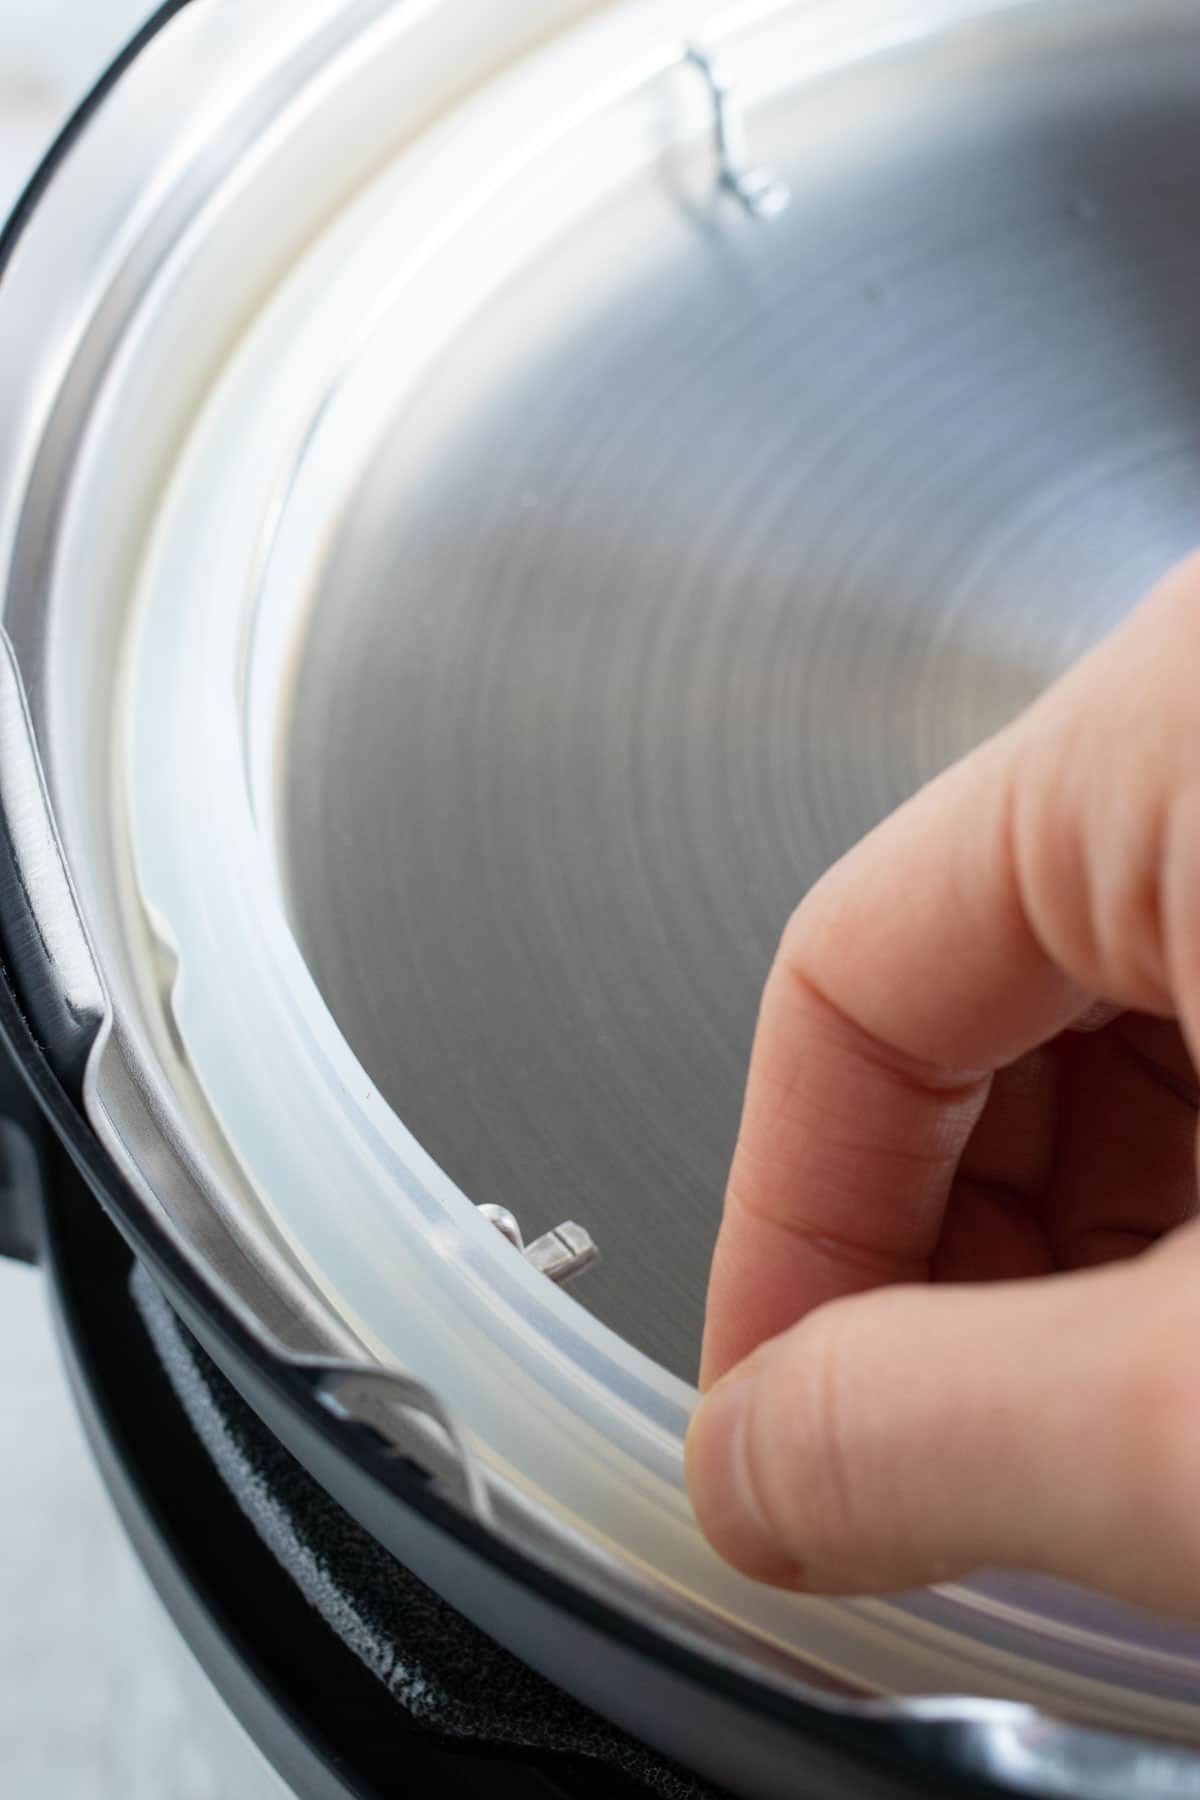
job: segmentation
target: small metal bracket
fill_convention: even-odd
[[[368,1427],[396,1454],[425,1470],[442,1496],[485,1525],[491,1518],[490,1501],[483,1473],[455,1420],[434,1393],[422,1383],[386,1366],[297,1358],[292,1364],[313,1378],[318,1400],[334,1417]]]
[[[787,185],[768,168],[754,164],[750,156],[743,111],[735,90],[724,77],[714,57],[695,45],[688,45],[685,58],[701,72],[707,83],[713,107],[715,139],[721,184],[733,194],[751,216],[757,219],[767,219],[777,216],[788,207],[791,196]]]
[[[508,1208],[486,1202],[477,1209],[526,1259],[538,1271],[559,1284],[566,1283],[595,1263],[599,1257],[598,1247],[585,1228],[569,1220],[526,1246],[518,1221]]]

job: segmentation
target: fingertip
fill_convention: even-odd
[[[803,1585],[803,1572],[776,1536],[758,1495],[750,1454],[751,1415],[761,1377],[754,1367],[742,1366],[714,1386],[695,1413],[685,1446],[685,1469],[693,1507],[705,1537],[721,1557],[749,1577],[778,1586],[797,1587]]]

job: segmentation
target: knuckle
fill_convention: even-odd
[[[1171,755],[1155,746],[1137,717],[1122,722],[1116,714],[1128,709],[1127,697],[1118,694],[1102,707],[1090,691],[1063,704],[1051,734],[1035,733],[1026,747],[1022,779],[1015,790],[1010,838],[1012,866],[1023,912],[1046,954],[1082,989],[1142,1010],[1160,1010],[1170,999],[1163,935],[1162,887],[1179,793]],[[1136,755],[1126,753],[1130,741],[1140,746]]]

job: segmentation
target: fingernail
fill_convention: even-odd
[[[693,1506],[703,1532],[718,1553],[743,1572],[763,1581],[782,1583],[796,1577],[796,1565],[775,1540],[755,1489],[749,1453],[749,1421],[759,1378],[757,1374],[734,1374],[711,1390],[694,1415],[686,1443],[686,1473]]]

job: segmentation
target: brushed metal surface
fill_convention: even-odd
[[[380,1089],[471,1198],[511,1208],[530,1237],[569,1215],[589,1227],[605,1258],[574,1290],[579,1301],[682,1375],[694,1374],[707,1272],[759,989],[787,912],[830,861],[930,775],[1008,718],[1112,623],[1200,533],[1200,23],[1188,6],[1135,9],[1048,5],[953,32],[800,91],[753,120],[755,151],[791,184],[791,210],[763,224],[711,191],[704,161],[673,162],[580,228],[482,319],[403,410],[348,510],[315,592],[283,762],[292,907],[302,945],[339,1021]]]

